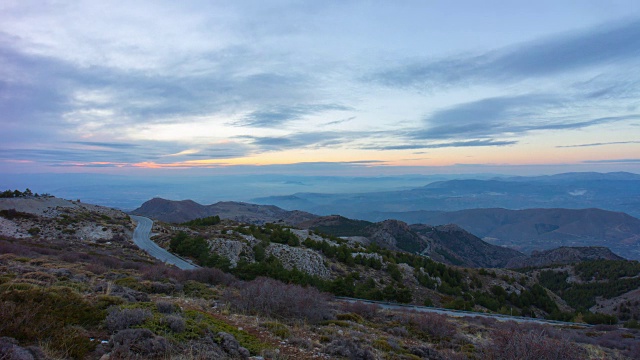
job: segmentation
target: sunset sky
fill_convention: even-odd
[[[305,171],[317,165],[329,172],[425,173],[451,170],[462,171],[537,169],[544,171],[640,171],[640,1],[78,1],[5,1],[0,2],[0,173],[72,172],[139,173],[219,170],[261,172],[282,169]]]

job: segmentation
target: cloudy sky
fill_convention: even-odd
[[[640,172],[640,3],[636,1],[182,1],[45,1],[5,0],[0,3],[0,173],[41,172],[101,172],[188,171],[192,169],[234,169],[305,168],[314,163],[325,169],[384,169],[388,173],[417,173],[449,168],[468,169],[550,166],[559,170],[619,170]]]

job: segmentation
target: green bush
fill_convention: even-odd
[[[601,324],[615,324],[619,321],[618,320],[616,316],[599,313],[588,313],[583,316],[583,320],[587,323],[592,325]]]
[[[288,338],[291,334],[289,328],[285,325],[281,323],[275,322],[266,322],[260,325],[264,327],[267,329],[273,334],[283,339],[284,339]]]
[[[25,342],[47,342],[53,350],[62,354],[67,357],[80,359],[94,348],[96,344],[88,342],[87,328],[95,328],[102,322],[106,315],[104,310],[88,302],[79,294],[67,287],[55,287],[41,288],[25,284],[3,284],[0,290],[0,336],[9,336]]]
[[[640,329],[640,322],[639,322],[636,320],[630,320],[624,323],[624,327],[631,329]]]
[[[358,323],[363,323],[365,319],[361,316],[357,314],[353,313],[346,313],[344,314],[339,314],[335,317],[339,320],[350,321]]]

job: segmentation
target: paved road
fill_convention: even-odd
[[[131,215],[129,216],[138,223],[133,235],[133,240],[136,245],[145,251],[150,255],[163,262],[171,264],[183,270],[190,270],[198,267],[172,254],[159,246],[150,239],[150,235],[153,223],[151,219],[144,217]]]
[[[591,327],[592,325],[581,323],[566,322],[551,320],[536,318],[532,318],[517,316],[513,316],[498,314],[483,313],[467,311],[431,307],[400,304],[352,298],[342,297],[337,297],[338,300],[353,302],[362,302],[375,304],[385,309],[402,310],[422,312],[429,312],[458,317],[479,317],[492,318],[501,321],[529,322],[543,324],[570,326]]]

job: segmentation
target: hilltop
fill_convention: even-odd
[[[228,219],[241,222],[257,224],[264,224],[270,222],[283,222],[289,224],[296,223],[312,219],[317,216],[300,211],[287,211],[274,206],[252,204],[240,202],[220,202],[209,205],[202,205],[190,200],[175,201],[158,198],[154,198],[144,203],[138,208],[132,211],[131,214],[145,216],[167,222],[180,223],[195,219],[219,215],[222,219]]]

